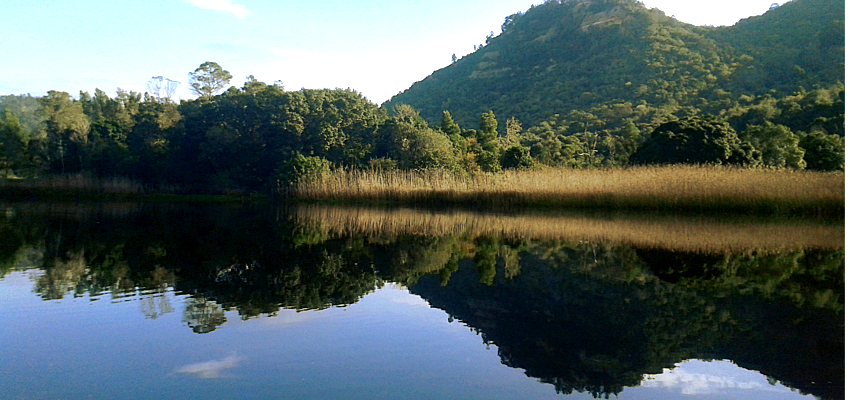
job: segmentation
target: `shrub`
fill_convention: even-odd
[[[837,135],[827,134],[817,131],[802,136],[799,146],[805,150],[804,159],[808,169],[827,171],[844,171],[844,138]]]
[[[712,116],[695,116],[662,124],[651,133],[649,139],[639,147],[630,160],[632,164],[731,164],[750,165],[759,163],[760,154],[749,146],[743,146],[741,141],[736,132],[728,123],[721,121]]]
[[[534,162],[529,149],[521,146],[514,146],[507,149],[502,156],[501,163],[502,168],[507,169],[526,169],[534,167]]]
[[[327,160],[323,158],[314,156],[305,156],[299,153],[297,155],[281,163],[275,172],[278,189],[288,187],[300,181],[305,181],[310,182],[319,180],[331,172],[331,163]]]

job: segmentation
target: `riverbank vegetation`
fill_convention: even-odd
[[[353,202],[401,203],[434,206],[458,205],[489,209],[536,208],[568,208],[706,212],[726,212],[770,214],[841,216],[844,209],[844,174],[833,173],[765,170],[710,166],[652,166],[612,169],[559,169],[513,170],[498,174],[464,175],[439,170],[401,171],[351,171],[339,170],[328,173],[317,179],[304,179],[294,186],[291,195],[296,199]]]
[[[6,96],[2,104],[7,106],[1,121],[4,175],[21,186],[58,188],[61,181],[70,190],[89,188],[96,181],[104,185],[100,192],[127,191],[233,194],[258,192],[290,194],[293,183],[318,178],[336,179],[326,185],[339,184],[339,171],[375,171],[402,176],[408,171],[430,170],[429,174],[458,177],[451,182],[440,178],[440,185],[459,184],[458,191],[483,179],[513,180],[502,172],[545,170],[543,186],[564,186],[563,182],[553,183],[548,176],[568,174],[587,175],[578,171],[620,169],[638,165],[698,164],[736,166],[743,169],[764,170],[750,176],[776,175],[770,179],[782,181],[796,170],[844,171],[843,137],[824,130],[823,125],[814,125],[809,132],[796,133],[784,126],[766,122],[740,134],[725,121],[709,115],[682,118],[661,124],[645,134],[632,124],[630,133],[601,137],[593,130],[578,134],[558,134],[544,141],[537,130],[524,131],[516,120],[507,120],[507,132],[501,135],[493,112],[481,113],[478,129],[460,129],[447,110],[440,127],[430,127],[411,106],[396,106],[393,117],[352,90],[303,90],[288,93],[281,87],[254,81],[207,100],[186,101],[179,105],[146,95],[121,92],[118,98],[110,98],[100,91],[93,98],[83,92],[79,101],[65,93],[51,92],[44,98]],[[672,180],[679,185],[699,185],[687,174]],[[740,178],[716,176],[713,182],[733,182]],[[21,120],[9,109],[16,108],[26,116]],[[833,100],[840,102],[843,91],[834,93]],[[529,176],[543,172],[527,172],[509,176]],[[837,117],[843,132],[843,113]],[[650,186],[666,185],[659,181]]]
[[[728,211],[838,213],[834,184],[816,188],[817,182],[844,180],[844,100],[843,65],[843,19],[820,24],[824,11],[844,6],[832,0],[808,0],[789,3],[732,29],[688,26],[630,0],[548,1],[507,19],[500,35],[488,37],[487,45],[435,74],[464,80],[448,86],[469,89],[465,97],[413,96],[437,80],[427,79],[380,107],[352,89],[303,89],[289,92],[279,83],[267,84],[249,76],[241,87],[229,86],[232,75],[215,62],[206,62],[188,76],[198,99],[176,102],[171,98],[178,82],[159,76],[150,80],[146,94],[118,89],[114,98],[98,88],[93,94],[50,91],[44,96],[0,95],[0,175],[6,178],[1,195],[24,193],[33,196],[96,194],[122,196],[143,192],[183,195],[278,196],[356,200],[403,201],[442,203]],[[801,38],[815,35],[822,47],[797,49],[806,61],[765,57],[766,37],[780,26],[785,46],[808,43]],[[569,85],[561,81],[568,71],[589,72]],[[684,164],[734,168],[639,168]],[[407,180],[380,189],[367,181]],[[829,171],[840,175],[795,175],[794,171]],[[480,95],[498,96],[499,102],[484,101]],[[574,54],[595,54],[595,58],[575,59]],[[744,37],[736,33],[745,28],[755,30]],[[522,55],[507,61],[505,54]],[[818,27],[815,33],[801,26]]]

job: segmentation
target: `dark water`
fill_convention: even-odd
[[[844,398],[844,249],[833,245],[785,246],[728,251],[678,249],[675,244],[639,245],[594,239],[491,233],[456,226],[439,235],[411,221],[377,226],[371,211],[343,210],[355,218],[324,221],[299,209],[286,210],[265,206],[102,204],[5,204],[0,221],[0,399],[95,398],[482,399],[548,399],[608,397],[621,399],[738,398],[743,399]],[[843,228],[831,227],[824,236],[843,235]]]

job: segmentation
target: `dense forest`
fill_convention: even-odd
[[[365,169],[446,169],[462,174],[496,172],[509,168],[566,167],[577,168],[682,163],[844,171],[844,2],[836,0],[796,0],[730,27],[698,27],[682,23],[634,0],[551,0],[506,18],[499,36],[491,33],[476,51],[459,59],[379,107],[352,89],[288,90],[278,84],[266,84],[249,76],[241,87],[230,86],[231,74],[214,62],[206,62],[189,74],[190,86],[199,98],[178,103],[171,100],[177,82],[160,76],[151,79],[146,94],[118,89],[115,98],[98,89],[94,94],[51,91],[44,96],[0,95],[0,172],[8,179],[25,179],[64,174],[128,178],[151,190],[202,193],[282,192],[299,177],[316,176],[332,168]]]

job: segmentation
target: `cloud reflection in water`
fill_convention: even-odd
[[[678,391],[684,395],[714,395],[730,390],[744,390],[756,392],[790,392],[791,390],[778,383],[773,384],[763,375],[757,372],[740,368],[732,362],[727,360],[719,361],[709,361],[689,360],[677,364],[674,369],[664,369],[663,374],[651,375],[645,375],[642,387],[661,388]]]
[[[225,377],[226,371],[237,366],[242,359],[234,354],[233,354],[219,360],[214,360],[190,364],[175,369],[174,373],[182,373],[195,375],[196,377],[204,379],[212,379]]]

